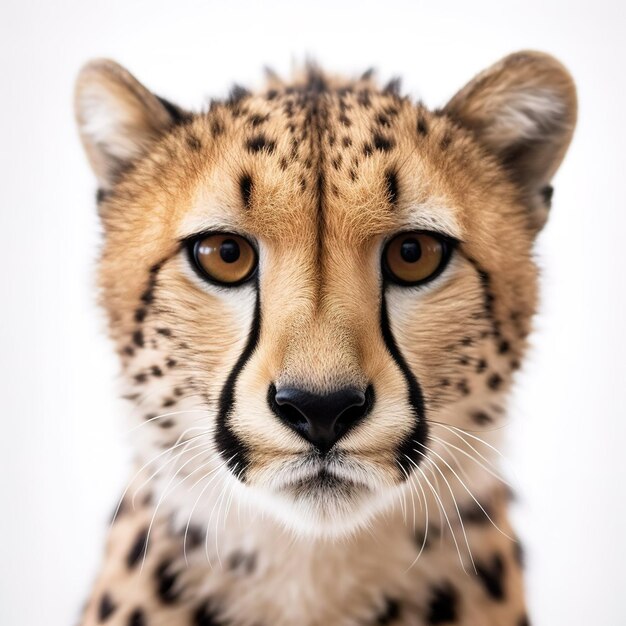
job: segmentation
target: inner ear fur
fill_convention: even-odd
[[[445,114],[473,132],[479,141],[498,158],[520,190],[531,211],[531,219],[537,228],[541,227],[547,217],[551,192],[550,182],[563,159],[572,138],[577,116],[577,101],[575,85],[569,73],[560,62],[549,55],[533,51],[523,51],[508,56],[481,73],[455,95],[443,110]]]
[[[150,145],[174,124],[181,121],[186,115],[181,109],[153,94],[147,89],[125,69],[113,61],[106,59],[96,59],[84,66],[78,75],[75,91],[75,113],[82,142],[101,189],[106,191],[112,187],[124,170],[147,151]]]

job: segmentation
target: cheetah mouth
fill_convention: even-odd
[[[282,489],[288,491],[295,495],[308,495],[321,492],[346,493],[352,494],[356,491],[369,490],[368,486],[354,480],[337,474],[326,468],[322,468],[314,474],[310,476],[300,478],[286,484]]]

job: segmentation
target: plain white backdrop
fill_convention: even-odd
[[[580,119],[572,147],[556,179],[552,216],[538,242],[537,255],[543,270],[542,304],[531,351],[512,400],[507,455],[519,496],[515,521],[527,548],[527,583],[533,624],[542,626],[626,625],[626,544],[624,387],[626,383],[625,204],[626,11],[623,3],[532,0],[521,2],[360,0],[303,2],[60,0],[55,2],[3,0],[0,6],[0,77],[2,88],[0,123],[0,381],[0,625],[5,626],[65,626],[75,622],[99,562],[104,534],[113,505],[126,480],[130,461],[121,404],[116,398],[117,365],[95,302],[94,265],[101,236],[94,206],[95,183],[81,150],[73,122],[72,87],[79,66],[92,57],[109,56],[121,62],[157,93],[191,108],[205,104],[208,97],[225,95],[232,81],[258,86],[265,63],[287,75],[293,64],[311,56],[331,70],[354,73],[375,65],[383,78],[402,75],[406,91],[438,107],[477,72],[509,52],[528,47],[553,53],[569,67],[579,87]]]

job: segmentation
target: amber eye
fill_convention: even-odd
[[[423,232],[405,232],[393,238],[386,246],[383,253],[383,268],[388,278],[394,282],[401,285],[412,286],[424,283],[436,277],[444,268],[450,258],[451,248],[450,242],[444,237],[435,233]]]
[[[247,240],[238,235],[227,233],[215,233],[198,238],[191,244],[190,251],[192,259],[196,267],[204,277],[214,282],[231,286],[238,285],[251,277],[256,269],[257,257],[255,250]]]

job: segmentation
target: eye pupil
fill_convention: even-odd
[[[241,252],[240,247],[238,243],[232,239],[227,239],[222,242],[220,249],[220,256],[223,261],[227,263],[233,263],[237,261],[240,257]]]
[[[402,244],[400,250],[400,255],[403,261],[410,263],[415,263],[421,258],[422,254],[422,250],[420,244],[416,239],[412,238],[407,238]]]

